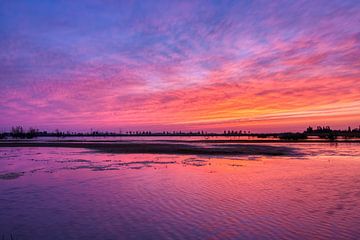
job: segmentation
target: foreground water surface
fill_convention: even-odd
[[[294,156],[271,156],[251,155],[229,156],[168,155],[160,154],[120,154],[102,153],[87,149],[75,148],[48,148],[24,147],[0,148],[0,235],[6,239],[59,239],[274,239],[360,239],[360,143],[271,143],[272,146],[289,146],[295,148],[301,154]]]

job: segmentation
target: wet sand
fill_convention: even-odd
[[[258,145],[250,144],[232,144],[216,145],[198,146],[181,143],[156,143],[152,142],[148,143],[144,142],[95,142],[73,141],[56,141],[50,142],[22,141],[0,141],[0,147],[48,147],[71,148],[83,148],[90,149],[102,152],[113,153],[120,153],[124,154],[137,153],[146,154],[144,153],[159,154],[178,154],[201,155],[257,155],[280,156],[301,155],[294,148],[279,146]]]

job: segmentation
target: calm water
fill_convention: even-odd
[[[193,141],[216,140],[240,140],[249,141],[247,140],[254,141],[266,141],[279,140],[279,138],[271,137],[262,138],[255,136],[86,136],[56,137],[52,137],[46,136],[48,137],[40,137],[32,139],[27,141],[79,141],[114,141],[156,141],[154,142],[161,141]],[[359,138],[345,138],[340,136],[336,139],[338,140],[350,142],[359,142],[360,140]],[[314,141],[325,140],[316,136],[309,136],[306,141]],[[8,138],[7,140],[18,140],[16,139]]]
[[[15,239],[250,239],[360,239],[360,145],[355,143],[344,143],[338,144],[316,143],[283,144],[279,143],[274,145],[297,147],[305,155],[301,157],[270,157],[258,156],[214,157],[171,155],[110,154],[100,153],[85,149],[45,148],[0,148],[0,233],[8,240],[11,233]]]

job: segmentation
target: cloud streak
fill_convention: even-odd
[[[360,20],[360,4],[356,1],[305,1],[289,2],[233,1],[217,3],[207,2],[161,2],[127,2],[107,1],[104,5],[97,1],[49,2],[5,1],[0,8],[0,45],[2,50],[0,54],[0,97],[1,128],[7,128],[14,124],[18,124],[49,128],[57,127],[83,129],[89,128],[110,129],[126,128],[133,129],[197,129],[246,128],[256,131],[296,129],[312,124],[330,124],[341,127],[358,124],[360,117],[360,33],[356,25]]]

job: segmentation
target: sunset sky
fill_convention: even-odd
[[[41,129],[86,130],[91,128],[101,130],[194,130],[221,131],[225,129],[242,129],[257,132],[288,131],[302,130],[309,125],[329,125],[335,128],[356,127],[360,126],[360,1],[333,0],[293,1],[104,1],[1,0],[0,5],[0,129],[8,129],[14,125],[33,126]]]

